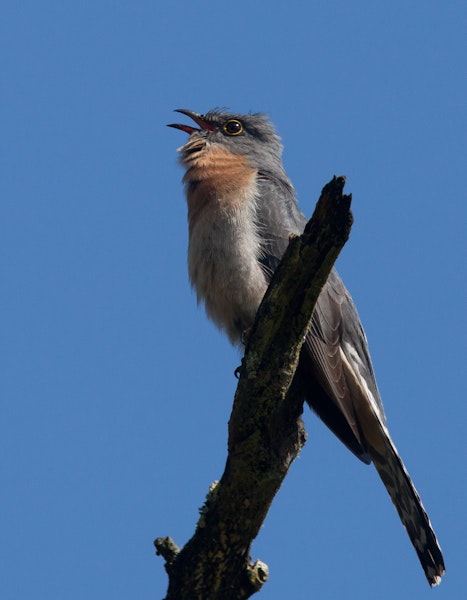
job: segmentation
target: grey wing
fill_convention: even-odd
[[[365,335],[355,306],[339,275],[333,269],[320,295],[313,317],[312,326],[307,336],[301,358],[301,374],[306,387],[307,402],[325,423],[350,450],[366,463],[371,462],[366,441],[359,422],[355,404],[355,400],[371,403],[383,423],[385,423],[385,415],[375,379]]]
[[[350,450],[365,462],[371,462],[355,411],[353,400],[356,393],[361,396],[369,391],[384,423],[385,418],[368,351],[366,339],[354,304],[337,272],[333,269],[320,295],[315,310],[311,327],[303,347],[298,375],[302,381],[307,402],[324,422]],[[260,192],[257,210],[258,228],[262,241],[262,253],[259,259],[268,280],[275,270],[288,244],[290,234],[302,232],[307,220],[298,207],[289,179],[280,180],[269,177],[267,172],[260,172],[257,181]]]

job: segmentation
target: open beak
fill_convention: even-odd
[[[216,129],[213,125],[207,122],[203,117],[204,116],[191,111],[184,109],[177,109],[174,111],[185,115],[191,118],[199,127],[199,128],[188,125],[182,124],[168,124],[168,126],[182,130],[191,135],[193,132],[198,131],[204,130],[209,131],[215,131]]]

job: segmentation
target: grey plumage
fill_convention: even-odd
[[[252,326],[255,314],[272,275],[288,244],[290,233],[301,234],[306,221],[297,204],[293,187],[282,165],[282,146],[273,126],[263,114],[241,115],[214,110],[204,115],[181,110],[198,124],[199,128],[178,124],[171,125],[190,133],[189,141],[180,149],[180,159],[186,170],[184,181],[186,186],[190,238],[188,257],[190,278],[200,301],[204,302],[208,314],[219,327],[227,332],[232,342],[240,345],[243,332]],[[333,432],[364,463],[374,463],[416,550],[430,585],[438,584],[444,572],[443,556],[424,508],[390,436],[369,353],[366,337],[352,299],[337,272],[333,270],[320,295],[302,351],[298,373],[306,401]]]

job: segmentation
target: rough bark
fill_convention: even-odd
[[[268,575],[268,567],[260,561],[250,565],[250,547],[264,520],[269,508],[291,465],[305,443],[306,434],[302,420],[303,400],[294,383],[294,377],[304,336],[309,326],[315,303],[338,255],[349,236],[352,220],[350,209],[351,196],[343,195],[344,177],[335,177],[323,189],[312,217],[301,236],[293,237],[266,293],[249,336],[229,424],[228,457],[222,478],[211,487],[193,536],[181,550],[170,538],[159,538],[154,542],[158,553],[165,558],[169,584],[166,600],[244,600],[260,590]]]

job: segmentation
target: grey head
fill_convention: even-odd
[[[190,142],[182,150],[182,163],[185,155],[195,152],[200,149],[206,144],[218,144],[231,153],[247,157],[250,166],[261,172],[271,173],[276,177],[287,179],[282,163],[282,145],[273,125],[266,115],[261,113],[245,114],[245,115],[228,112],[224,110],[214,109],[203,115],[184,109],[179,109],[175,111],[190,117],[199,127],[182,124],[169,124],[169,126],[180,129],[190,135]]]

